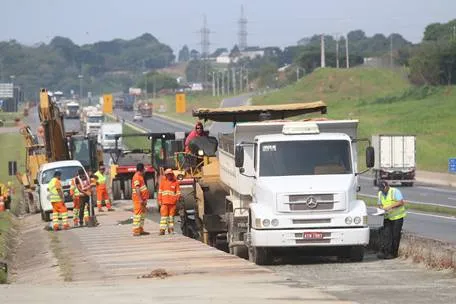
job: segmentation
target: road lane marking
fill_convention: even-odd
[[[456,201],[456,197],[448,197],[448,200],[452,200]]]
[[[451,208],[456,209],[456,206],[449,205],[443,204],[429,203],[416,201],[410,200],[405,199],[406,202],[410,202],[411,203],[427,205],[432,206],[437,206]],[[373,195],[369,194],[359,193],[359,195],[377,199],[378,197],[377,195]]]
[[[432,214],[426,213],[415,212],[411,211],[407,211],[407,213],[415,215],[424,216],[434,217],[437,218],[451,220],[455,220],[456,222],[456,217],[446,216]]]

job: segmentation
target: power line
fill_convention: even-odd
[[[244,14],[244,7],[245,6],[241,5],[241,16],[238,22],[239,30],[238,35],[238,39],[239,49],[242,51],[246,49],[247,47],[247,34],[248,36],[247,29],[247,25],[248,21]]]

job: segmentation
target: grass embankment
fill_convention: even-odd
[[[24,118],[23,113],[19,112],[0,112],[0,127],[13,127],[15,124],[15,119],[18,118],[22,120]],[[3,122],[3,126],[2,124]]]
[[[6,259],[7,257],[10,239],[9,238],[13,236],[9,234],[13,225],[13,217],[12,213],[17,214],[21,208],[20,204],[22,199],[21,195],[20,186],[16,178],[8,176],[8,161],[17,161],[17,170],[23,172],[24,168],[24,144],[22,136],[17,133],[5,133],[0,135],[0,142],[2,146],[0,150],[0,182],[5,184],[10,180],[13,184],[14,194],[12,199],[11,208],[11,212],[0,212],[0,260]],[[0,283],[6,283],[7,279],[6,273],[0,269]]]
[[[417,136],[417,165],[419,169],[432,171],[447,172],[448,158],[455,156],[456,145],[453,134],[454,124],[454,113],[456,113],[456,87],[412,87],[406,79],[404,72],[380,69],[355,68],[350,70],[322,69],[318,70],[296,83],[281,90],[265,96],[258,96],[253,99],[253,104],[273,104],[303,102],[322,100],[328,104],[328,117],[332,119],[360,119],[358,137],[369,137],[374,134],[413,134]],[[360,148],[360,168],[363,163],[363,152]]]
[[[192,116],[192,111],[194,108],[207,107],[219,107],[221,102],[224,97],[213,97],[212,95],[202,94],[186,94],[186,113],[176,113],[176,105],[175,96],[165,96],[155,99],[150,100],[154,105],[154,112],[158,114],[164,115],[168,117],[193,124],[196,120],[196,118]],[[166,112],[159,112],[161,104],[166,110]]]
[[[416,203],[407,202],[406,205],[406,209],[409,210],[418,211],[427,213],[431,213],[444,215],[449,216],[456,216],[456,208],[447,207],[443,206],[432,205]],[[365,201],[368,206],[377,206],[377,199],[360,195],[359,194],[359,199],[361,199]]]
[[[124,137],[122,138],[123,142],[123,146],[124,145],[130,149],[149,149],[151,148],[151,144],[150,140],[147,139],[147,137]],[[129,134],[135,134],[139,133],[139,131],[126,124],[123,124],[123,133],[124,135]]]

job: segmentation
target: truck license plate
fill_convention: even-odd
[[[303,234],[303,238],[306,239],[323,239],[323,233],[319,232],[306,232]]]

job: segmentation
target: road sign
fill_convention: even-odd
[[[14,96],[14,94],[13,83],[0,83],[0,98],[13,98]]]
[[[456,174],[456,158],[449,158],[448,161],[448,172],[451,173]]]
[[[177,93],[176,96],[176,113],[185,113],[186,111],[186,97],[184,93]]]
[[[113,97],[110,93],[109,95],[103,95],[103,113],[105,113],[112,114],[113,110]]]

